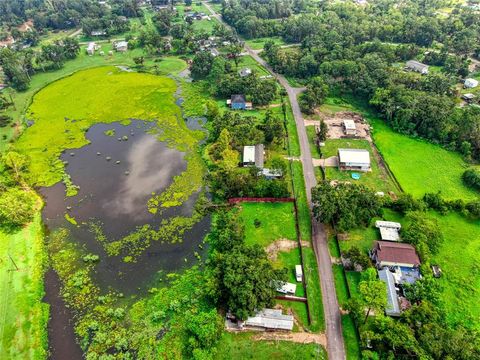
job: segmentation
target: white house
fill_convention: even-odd
[[[86,49],[87,54],[91,56],[92,55],[94,55],[96,48],[96,43],[94,42],[89,42]]]
[[[417,72],[423,75],[428,74],[429,70],[429,66],[427,65],[414,60],[409,60],[411,61],[407,61],[406,66],[407,69]]]
[[[344,131],[345,135],[351,136],[355,136],[356,134],[356,126],[354,120],[348,119],[344,119],[343,122]]]
[[[401,228],[401,224],[397,222],[385,221],[377,221],[376,220],[375,225],[380,231],[381,236],[382,240],[387,241],[399,241],[400,239],[399,231]]]
[[[294,319],[292,315],[286,315],[282,314],[282,310],[278,309],[263,309],[251,317],[248,317],[243,326],[255,329],[276,330],[292,330],[294,323]]]
[[[264,165],[264,148],[263,144],[258,144],[254,146],[244,146],[243,151],[243,166],[255,166],[260,169],[263,169]]]
[[[478,86],[479,82],[475,79],[471,78],[467,78],[464,83],[464,87],[467,88],[474,88]]]
[[[127,51],[128,47],[128,42],[124,41],[120,41],[115,44],[115,50],[118,52],[123,52]]]
[[[368,150],[360,149],[338,149],[338,162],[340,170],[347,170],[370,171],[371,168],[370,155]]]

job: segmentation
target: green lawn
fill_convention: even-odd
[[[311,314],[311,318],[312,322],[310,328],[311,331],[317,332],[325,330],[324,313],[322,299],[322,295],[320,285],[316,259],[313,249],[309,247],[303,247],[304,275],[307,288],[307,297]]]
[[[338,300],[339,305],[344,309],[349,298],[348,288],[347,286],[346,279],[344,274],[343,265],[334,264],[332,266],[335,284],[336,292]]]
[[[389,175],[384,169],[380,167],[371,145],[367,140],[343,139],[329,139],[325,142],[325,146],[321,148],[322,153],[324,158],[326,158],[337,155],[337,150],[341,148],[346,149],[364,149],[369,151],[371,162],[371,171],[367,172],[349,171],[341,171],[335,167],[326,167],[326,176],[328,180],[334,180],[347,181],[365,185],[376,191],[388,192],[389,191],[398,192],[393,181]],[[357,173],[361,175],[360,180],[355,180],[351,177],[352,173]]]
[[[293,203],[241,203],[241,210],[239,214],[245,225],[245,238],[247,244],[258,244],[265,247],[277,240],[281,239],[296,240],[295,217]],[[256,227],[255,223],[256,218],[261,222]]]
[[[450,152],[438,146],[422,140],[412,138],[395,132],[386,125],[383,121],[376,119],[372,121],[374,139],[382,155],[402,187],[404,191],[421,198],[426,192],[441,192],[446,199],[456,199],[461,198],[467,200],[478,198],[478,193],[466,187],[462,182],[461,177],[465,169],[469,167],[458,153]]]
[[[317,359],[315,360],[327,359],[326,353],[322,346],[314,344],[302,344],[284,341],[256,341],[251,338],[256,334],[248,333],[224,333],[217,347],[217,354],[214,358],[220,360],[227,360],[234,359],[243,360],[247,359],[266,360],[296,360]]]
[[[309,329],[308,322],[307,304],[301,302],[291,301],[277,300],[276,302],[281,305],[282,305],[285,311],[290,310],[294,313],[295,318],[299,321],[299,325],[306,329]],[[295,331],[295,326],[294,329]]]
[[[255,71],[261,76],[266,76],[271,74],[266,70],[266,69],[253,59],[250,55],[248,55],[240,57],[239,65],[238,66],[238,70],[240,70],[245,67],[247,67],[254,71]]]
[[[480,293],[480,220],[472,221],[458,214],[452,213],[445,216],[432,212],[430,214],[438,220],[445,239],[438,254],[433,257],[431,264],[439,264],[443,272],[443,276],[438,280],[443,288],[441,299],[444,304],[448,320],[451,324],[460,323],[480,330],[480,308],[478,304]]]
[[[0,231],[0,359],[42,359],[47,357],[47,335],[48,305],[42,302],[44,294],[42,277],[46,257],[43,244],[43,233],[40,213],[37,213],[32,223],[12,233],[10,232]]]
[[[274,43],[281,46],[281,45],[285,45],[285,43],[281,37],[266,37],[264,38],[259,38],[247,40],[246,39],[245,43],[254,50],[263,50],[264,46],[264,44],[268,41],[274,41]]]
[[[276,260],[274,264],[276,268],[286,268],[288,272],[287,271],[288,277],[288,282],[296,284],[297,286],[295,295],[301,297],[305,297],[305,292],[301,282],[296,282],[295,271],[295,265],[301,265],[301,256],[299,247],[286,252],[287,251],[283,251],[279,252]]]
[[[315,126],[305,126],[306,130],[311,152],[313,158],[320,158],[321,154],[318,148],[315,143],[316,135]]]
[[[329,232],[328,241],[328,245],[330,256],[338,258],[340,257],[340,253],[338,245],[337,246],[337,241],[334,234]]]
[[[358,284],[360,281],[360,277],[363,273],[356,271],[347,271],[346,270],[345,275],[347,279],[348,288],[350,291],[350,295],[353,297],[357,295],[358,295]]]
[[[342,329],[344,340],[345,347],[347,358],[347,360],[356,360],[361,359],[361,354],[359,341],[355,327],[354,322],[350,315],[342,315],[341,321],[342,323]]]
[[[310,210],[308,206],[306,194],[305,185],[302,166],[301,162],[297,161],[292,161],[291,165],[293,170],[292,174],[295,191],[295,197],[297,201],[299,227],[302,240],[310,242],[312,234],[311,233],[311,221]]]

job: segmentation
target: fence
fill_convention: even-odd
[[[234,204],[244,202],[260,202],[258,203],[265,202],[273,203],[276,202],[294,202],[294,198],[273,198],[269,197],[261,198],[241,197],[243,198],[232,198],[228,200],[229,204]]]

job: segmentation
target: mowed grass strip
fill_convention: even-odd
[[[373,128],[373,137],[378,148],[393,173],[405,192],[410,193],[417,197],[422,197],[426,192],[433,193],[440,191],[446,199],[461,199],[470,200],[478,198],[479,194],[463,184],[461,177],[465,169],[470,166],[465,163],[460,154],[448,151],[438,146],[419,139],[415,139],[395,132],[381,120],[375,119],[371,121]]]
[[[217,346],[217,352],[213,359],[224,360],[236,359],[279,360],[298,360],[313,359],[320,360],[327,359],[327,355],[324,349],[321,345],[313,344],[303,344],[286,341],[264,341],[254,340],[253,337],[259,333],[229,333],[225,332]]]
[[[261,203],[245,202],[240,205],[240,216],[245,226],[245,240],[248,245],[257,244],[266,247],[276,240],[284,239],[296,241],[295,216],[293,203]]]
[[[348,301],[349,297],[348,287],[344,273],[344,270],[342,265],[335,264],[332,266],[334,278],[336,291],[338,302],[341,307],[345,307]]]
[[[322,295],[315,253],[311,247],[302,247],[304,266],[304,275],[307,287],[307,298],[309,306],[311,318],[310,330],[314,332],[325,331],[324,309],[323,308]]]
[[[358,336],[356,330],[354,322],[350,315],[342,315],[341,319],[342,325],[342,330],[344,339],[345,347],[347,358],[347,360],[356,360],[361,359],[361,354]]]
[[[44,291],[42,279],[46,256],[43,245],[43,237],[41,216],[38,212],[32,223],[12,232],[0,231],[0,359],[43,359],[47,357],[47,337],[48,305],[42,302]]]

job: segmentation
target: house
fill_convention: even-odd
[[[252,70],[249,68],[243,68],[239,71],[239,75],[242,77],[245,77],[252,74]]]
[[[292,315],[286,315],[282,314],[282,310],[278,309],[263,309],[255,314],[255,316],[250,317],[241,325],[255,329],[268,330],[287,330],[292,331],[294,323],[294,319]]]
[[[349,119],[345,119],[344,121],[343,119],[343,126],[345,135],[351,136],[355,136],[357,132],[356,131],[356,126],[354,120]]]
[[[123,52],[127,51],[128,47],[128,42],[124,41],[120,41],[115,44],[115,50],[118,52]]]
[[[258,144],[254,146],[244,146],[243,151],[243,166],[255,166],[260,169],[263,169],[264,163],[264,145],[262,144]]]
[[[465,100],[468,103],[472,102],[475,98],[475,95],[471,93],[467,93],[467,94],[462,95],[461,99]]]
[[[399,231],[401,228],[401,224],[397,222],[385,221],[376,221],[375,223],[375,227],[376,227],[380,230],[381,238],[382,240],[387,241],[400,241],[400,238]]]
[[[210,54],[214,57],[216,57],[220,55],[220,53],[216,48],[212,48],[210,51]]]
[[[245,96],[240,94],[234,94],[236,95],[232,95],[230,101],[227,101],[227,105],[228,105],[234,110],[242,110],[251,109],[251,103],[247,102]]]
[[[409,244],[386,241],[376,241],[374,247],[370,252],[371,259],[373,260],[377,268],[396,266],[408,268],[418,267],[420,264],[420,259],[414,247]]]
[[[471,78],[467,78],[464,82],[464,88],[473,88],[477,87],[479,83],[478,80]]]
[[[92,55],[94,55],[96,48],[96,43],[94,42],[89,42],[87,47],[86,50],[87,54],[91,56]]]
[[[387,297],[387,306],[385,310],[386,315],[391,316],[400,316],[401,312],[399,299],[395,285],[395,281],[392,273],[386,268],[378,271],[378,275],[380,280],[385,283],[386,287]]]
[[[370,171],[371,167],[370,159],[370,155],[368,150],[360,149],[338,149],[338,157],[339,169],[343,170],[347,170]]]
[[[288,295],[295,295],[296,289],[296,284],[285,282],[281,282],[283,283],[280,283],[276,290],[277,292],[282,293]]]
[[[283,175],[282,171],[278,169],[273,169],[263,168],[261,172],[261,176],[262,174],[266,179],[270,180],[278,178],[281,178]]]
[[[406,69],[408,69],[419,73],[423,75],[428,74],[429,70],[429,66],[427,65],[414,60],[409,60],[411,61],[407,61],[406,65]]]
[[[303,273],[302,266],[300,265],[295,265],[295,271],[296,281],[298,282],[302,282],[303,277]]]
[[[91,32],[91,36],[99,37],[104,36],[106,35],[106,31],[104,30],[94,30]]]

